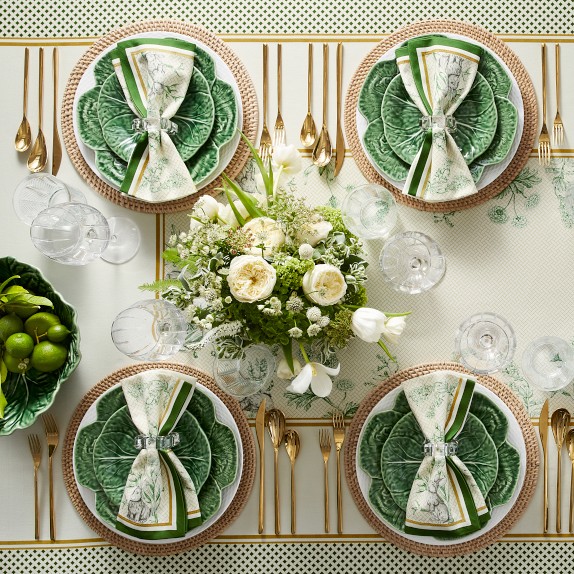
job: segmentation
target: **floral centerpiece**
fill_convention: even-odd
[[[238,356],[245,345],[257,343],[282,346],[284,358],[279,362],[277,373],[280,378],[294,378],[287,390],[303,394],[309,387],[318,396],[326,397],[332,390],[331,376],[339,374],[339,365],[330,366],[309,360],[309,349],[320,346],[322,356],[332,356],[355,336],[369,342],[377,342],[391,358],[386,342],[394,343],[405,327],[405,314],[387,314],[368,307],[365,285],[367,265],[360,240],[345,227],[340,210],[328,206],[310,207],[284,183],[301,169],[301,157],[294,146],[277,145],[269,166],[265,166],[254,148],[248,143],[258,168],[258,193],[248,193],[224,175],[224,190],[228,203],[224,204],[207,195],[200,198],[191,212],[189,231],[171,237],[164,258],[179,269],[179,277],[150,284],[143,288],[161,291],[162,296],[183,310],[192,326],[200,333],[199,341],[188,346],[195,347],[213,341],[220,356]],[[295,347],[305,363],[303,367],[293,352]]]

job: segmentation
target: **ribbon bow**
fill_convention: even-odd
[[[411,40],[396,51],[396,61],[405,87],[411,99],[423,114],[423,127],[426,131],[421,148],[417,154],[409,171],[403,193],[430,201],[443,201],[464,197],[478,192],[467,164],[450,132],[455,126],[453,115],[472,87],[483,50],[474,44],[449,38],[429,36]]]
[[[424,445],[425,456],[420,466],[409,495],[405,524],[405,533],[439,537],[462,536],[478,530],[489,520],[490,514],[484,498],[471,473],[455,454],[457,436],[463,428],[472,399],[475,384],[473,380],[444,372],[425,375],[403,382],[403,388],[412,411],[428,443]]]
[[[129,106],[140,119],[134,129],[143,130],[127,166],[127,172],[121,187],[121,191],[145,201],[152,202],[170,201],[193,194],[197,190],[186,166],[169,134],[178,128],[170,120],[177,112],[185,97],[194,68],[195,45],[183,40],[141,38],[119,42],[111,54],[115,71]]]
[[[141,435],[137,437],[142,448],[132,465],[125,487],[116,521],[116,529],[141,539],[162,539],[184,536],[186,532],[202,522],[196,489],[190,476],[170,447],[177,442],[177,438],[171,433],[186,410],[195,388],[195,379],[166,370],[153,370],[137,374],[124,380],[122,386],[131,417]]]

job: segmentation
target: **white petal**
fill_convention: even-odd
[[[331,379],[324,369],[320,369],[322,370],[317,370],[317,374],[312,379],[311,384],[311,388],[314,394],[320,397],[326,397],[331,393],[333,384]]]
[[[340,371],[340,362],[335,368],[331,368],[323,365],[320,365],[325,372],[329,375],[334,376],[338,375]]]
[[[301,394],[305,393],[308,389],[311,383],[313,376],[313,370],[311,364],[306,364],[303,368],[298,376],[293,379],[291,383],[286,389],[288,391],[293,392],[297,394]]]

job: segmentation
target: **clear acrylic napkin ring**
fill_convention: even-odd
[[[134,118],[132,125],[132,129],[136,132],[141,133],[153,130],[160,130],[164,131],[169,135],[173,135],[178,133],[178,125],[166,118]]]
[[[423,131],[427,131],[435,128],[442,129],[450,133],[455,132],[457,128],[457,123],[455,117],[451,115],[432,115],[428,116],[422,116],[420,120],[420,126]]]
[[[160,450],[166,450],[171,449],[180,443],[180,434],[176,432],[163,436],[153,436],[137,435],[134,439],[134,447],[138,450],[154,448]]]
[[[432,456],[430,457],[439,456],[453,456],[457,454],[458,448],[458,441],[454,440],[450,442],[444,442],[434,443],[430,441],[425,442],[423,447],[425,456]]]

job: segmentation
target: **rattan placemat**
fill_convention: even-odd
[[[63,449],[62,460],[64,481],[73,505],[89,527],[113,545],[129,552],[153,556],[162,556],[183,552],[201,546],[216,537],[236,519],[246,504],[254,482],[256,462],[254,441],[246,418],[238,402],[218,388],[212,378],[202,371],[182,364],[172,363],[140,363],[114,371],[98,383],[86,394],[74,412],[66,433]],[[231,413],[237,425],[241,437],[243,453],[242,473],[237,491],[230,505],[216,522],[198,535],[175,542],[167,542],[159,544],[152,544],[135,541],[122,536],[96,518],[84,503],[75,480],[73,466],[73,455],[74,441],[82,419],[93,402],[107,390],[127,377],[143,371],[159,368],[172,370],[192,376],[220,398]]]
[[[522,404],[507,386],[489,376],[475,376],[457,363],[429,363],[403,370],[383,382],[362,401],[349,427],[345,444],[345,471],[348,487],[360,512],[373,528],[387,540],[405,550],[418,554],[437,557],[455,556],[475,552],[498,540],[509,531],[522,514],[533,497],[538,477],[539,461],[538,441],[529,417]],[[358,482],[356,464],[356,454],[360,432],[372,410],[382,398],[404,381],[440,370],[456,371],[472,376],[479,383],[496,394],[513,413],[521,429],[526,449],[525,476],[522,488],[515,503],[503,519],[490,530],[470,541],[459,543],[451,541],[446,545],[437,546],[413,541],[400,535],[386,525],[371,509],[363,496]]]
[[[386,37],[363,60],[356,71],[348,88],[345,103],[345,122],[347,139],[353,158],[368,181],[378,183],[391,191],[397,201],[420,210],[434,212],[449,212],[470,208],[480,204],[493,197],[507,187],[516,177],[526,163],[534,145],[538,123],[537,103],[533,85],[530,76],[517,56],[500,40],[491,33],[481,27],[457,21],[441,20],[433,20],[409,25]],[[503,60],[516,80],[523,99],[524,111],[524,126],[519,146],[510,164],[494,181],[480,190],[476,194],[455,200],[439,202],[429,202],[407,195],[377,172],[363,148],[357,130],[356,115],[360,91],[369,72],[374,65],[384,54],[395,46],[413,37],[433,33],[450,33],[465,36],[482,44],[495,53]]]
[[[202,42],[216,53],[230,69],[237,83],[241,97],[243,116],[242,131],[250,141],[255,141],[258,125],[258,111],[257,98],[254,85],[244,65],[233,51],[220,39],[214,34],[201,26],[173,20],[153,20],[133,24],[116,30],[98,40],[82,57],[75,66],[68,80],[63,99],[61,118],[63,137],[67,152],[74,166],[80,174],[93,189],[114,203],[132,210],[149,213],[172,213],[190,209],[200,196],[207,194],[215,195],[222,184],[221,175],[194,195],[176,200],[158,203],[145,202],[116,190],[102,179],[87,164],[79,148],[73,128],[73,104],[77,88],[82,77],[91,63],[109,46],[128,36],[141,33],[162,31],[182,34]],[[231,178],[235,178],[241,171],[249,157],[250,153],[244,141],[240,140],[237,150],[225,169],[225,173]]]

